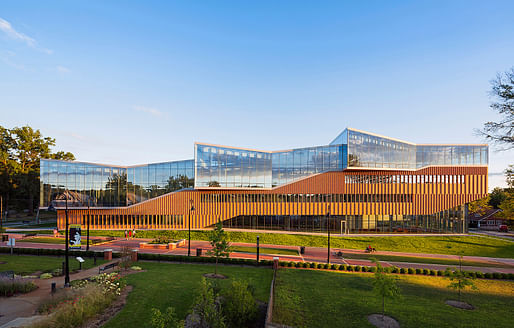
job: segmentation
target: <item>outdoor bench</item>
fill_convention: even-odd
[[[105,267],[99,267],[99,274],[104,271],[106,271],[106,270],[115,268],[115,267],[119,265],[117,264],[120,262],[115,262],[110,264],[103,266]]]

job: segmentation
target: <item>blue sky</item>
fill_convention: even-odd
[[[0,125],[11,127],[28,124],[57,139],[57,149],[73,152],[78,160],[116,164],[134,164],[192,158],[194,141],[270,150],[327,144],[347,126],[418,143],[484,143],[472,132],[486,121],[498,119],[489,107],[490,80],[497,74],[514,66],[514,1],[361,1],[347,2],[255,1],[15,1],[3,0],[0,5]],[[499,173],[514,162],[514,151],[499,153],[490,147],[490,173]],[[490,187],[503,183],[503,175],[491,175]]]

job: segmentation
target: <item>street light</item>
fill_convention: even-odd
[[[86,251],[90,250],[89,249],[89,240],[90,222],[90,201],[88,196],[88,207],[87,224],[87,240]]]
[[[327,263],[330,264],[330,205],[328,205],[327,220],[327,228],[328,238],[328,242],[327,253],[328,251],[327,258]]]
[[[193,204],[193,200],[191,198],[190,201],[190,206],[191,204],[189,216],[188,233],[188,256],[190,256],[191,252],[190,246],[191,244],[191,219],[192,213],[195,209]]]
[[[64,286],[67,287],[71,286],[70,285],[69,268],[69,251],[68,253],[69,238],[68,231],[69,227],[68,208],[67,193],[67,189],[65,192],[65,230],[65,282]]]

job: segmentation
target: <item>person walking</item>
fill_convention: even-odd
[[[127,239],[128,235],[128,234],[127,230],[124,231],[125,237],[125,239],[128,240],[128,237]]]
[[[130,230],[128,231],[129,239],[133,238],[132,237],[132,231]]]
[[[132,234],[133,238],[137,237],[136,236],[136,231],[134,228]]]

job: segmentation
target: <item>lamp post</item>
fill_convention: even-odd
[[[193,200],[191,198],[190,201],[190,206],[191,204],[189,216],[188,233],[188,256],[190,256],[191,252],[190,243],[191,245],[191,219],[192,213],[195,209],[193,204]]]
[[[259,264],[260,254],[260,250],[259,246],[260,248],[259,238],[260,240],[259,236],[257,236],[256,249],[257,252],[256,255],[257,264]]]
[[[327,263],[330,264],[330,205],[328,205],[327,220],[327,227],[328,239],[327,256]]]
[[[69,237],[68,232],[69,228],[68,207],[67,195],[67,191],[66,189],[65,196],[65,230],[65,282],[64,286],[67,287],[71,286],[70,285],[69,268],[69,254],[68,250],[69,242]]]
[[[89,197],[88,200],[88,207],[87,224],[87,240],[86,251],[90,250],[89,249],[89,239],[90,223],[90,206]]]

